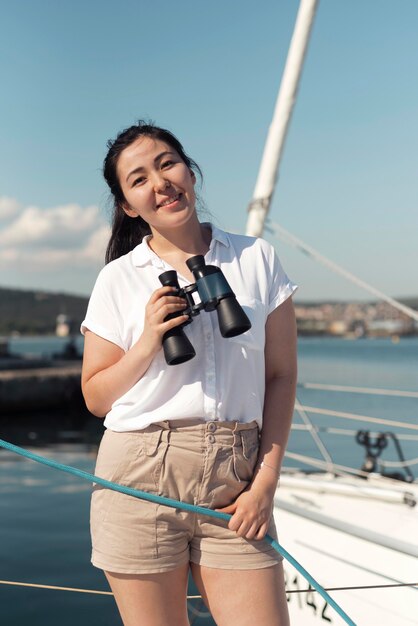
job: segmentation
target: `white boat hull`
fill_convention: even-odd
[[[293,489],[291,479],[278,490],[275,502],[275,518],[281,544],[324,588],[374,586],[418,582],[417,508],[401,503],[388,502],[384,499],[352,498],[334,493],[318,492],[317,485],[319,480],[326,487],[326,480],[322,477],[308,477],[304,489],[299,485]],[[392,588],[345,590],[328,592],[358,626],[410,626],[418,624],[418,589],[406,587]],[[288,593],[288,600],[292,626],[306,626],[322,624],[342,625],[346,623],[316,592],[306,593]],[[285,561],[287,588],[289,592],[308,589],[309,585],[300,573]],[[360,479],[349,479],[352,486],[360,492],[364,489],[365,482]],[[418,496],[418,486],[405,485],[404,489]],[[349,532],[350,527],[354,529],[354,535]]]

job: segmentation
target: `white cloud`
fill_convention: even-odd
[[[14,198],[10,198],[5,196],[0,196],[0,220],[8,219],[16,215],[20,208],[20,204]]]
[[[53,241],[56,237],[60,242],[66,239],[71,239],[76,235],[88,232],[101,221],[98,207],[92,206],[85,208],[74,204],[46,209],[30,206],[20,211],[18,217],[0,233],[0,244],[7,245],[17,245],[43,241]]]
[[[0,215],[15,217],[0,232],[0,264],[3,268],[21,263],[25,267],[25,271],[39,271],[43,269],[50,271],[52,267],[58,269],[66,265],[90,267],[102,264],[111,229],[105,223],[99,208],[95,206],[83,207],[77,204],[71,204],[44,209],[34,206],[20,207],[18,202],[10,198],[3,198],[0,204]]]
[[[103,261],[104,255],[110,236],[111,230],[109,226],[104,225],[91,235],[84,248],[83,253],[84,258],[97,262]]]
[[[18,251],[15,249],[0,249],[0,261],[8,262],[11,263],[17,260],[19,256]]]

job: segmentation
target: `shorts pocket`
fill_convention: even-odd
[[[160,471],[165,453],[166,444],[162,444],[162,431],[160,427],[151,426],[142,431],[128,432],[121,433],[112,431],[106,431],[100,445],[95,471],[96,475],[110,481],[144,490],[154,491],[158,489]]]
[[[126,433],[122,433],[106,430],[102,438],[99,448],[95,469],[95,475],[113,482],[118,482],[124,466],[127,460],[127,456],[130,434]]]
[[[135,567],[135,558],[155,558],[157,553],[156,517],[158,505],[96,484],[93,491],[91,503],[91,533],[94,553],[102,559],[109,559],[116,564],[120,561],[129,565],[129,569]],[[141,432],[117,433],[110,431],[108,435],[103,437],[99,452],[96,468],[96,474],[111,481],[143,491],[155,494],[159,492],[158,486],[161,469],[165,454],[166,444],[161,441],[161,429],[157,427],[150,427]]]
[[[235,450],[235,471],[239,480],[248,482],[252,480],[258,456],[259,448],[259,432],[258,428],[253,428],[255,429],[239,431],[239,435],[241,439],[241,446],[238,446]]]
[[[159,479],[164,458],[166,445],[161,443],[161,429],[156,427],[150,427],[142,431],[120,433],[112,431],[106,431],[100,445],[95,472],[97,476],[115,483],[152,493],[159,493]],[[120,493],[96,483],[93,488],[92,505],[103,522],[107,517],[114,501],[120,497],[138,499]]]
[[[159,489],[160,477],[167,449],[167,443],[162,441],[162,428],[155,426],[150,426],[144,432],[140,433],[138,449],[136,450],[134,463],[130,473],[130,485],[138,489],[154,493],[159,493]]]

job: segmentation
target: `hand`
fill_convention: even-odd
[[[235,502],[227,506],[217,510],[221,512],[231,514],[232,516],[228,524],[228,528],[236,532],[238,536],[248,539],[262,540],[266,534],[268,529],[273,508],[274,489],[266,488],[253,482],[248,488],[239,495]]]
[[[161,348],[163,335],[169,330],[183,323],[188,319],[188,315],[183,314],[165,321],[166,317],[170,314],[179,312],[187,307],[185,299],[173,294],[176,291],[171,286],[165,286],[154,291],[146,305],[145,312],[144,328],[141,337],[141,344],[146,344],[152,353],[156,353]]]

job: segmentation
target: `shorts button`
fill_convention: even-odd
[[[214,435],[210,434],[207,436],[207,440],[209,443],[213,443],[215,442],[215,438]]]
[[[209,422],[207,427],[210,432],[214,432],[216,429],[216,424],[213,422]]]

